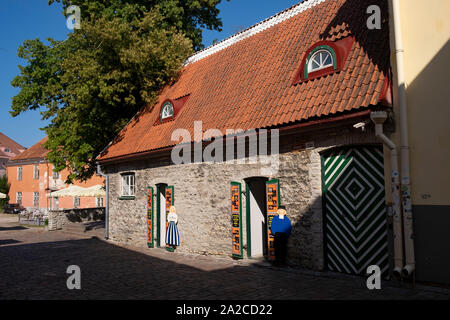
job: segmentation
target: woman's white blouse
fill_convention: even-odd
[[[168,222],[172,222],[172,221],[176,223],[177,223],[177,214],[175,213],[169,213],[168,216]]]

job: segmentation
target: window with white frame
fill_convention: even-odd
[[[161,121],[166,120],[164,119],[172,118],[174,115],[174,108],[172,104],[168,101],[164,103],[161,109]]]
[[[20,180],[18,181],[22,180],[22,167],[17,167],[17,180]]]
[[[60,175],[59,177],[59,172],[55,171],[55,169],[53,169],[53,173],[52,178],[55,179],[59,179]]]
[[[75,196],[73,199],[73,207],[75,208],[79,208],[80,206],[80,197]]]
[[[135,174],[133,173],[125,173],[127,174],[122,174],[121,179],[122,177],[122,196],[134,196],[135,194]]]
[[[96,200],[96,207],[103,207],[104,205],[103,197],[97,197]]]
[[[33,172],[33,179],[39,179],[39,167],[38,165],[34,165]]]
[[[53,200],[52,206],[53,210],[58,210],[59,208],[59,201],[58,197],[54,197]]]
[[[329,51],[325,49],[321,49],[314,53],[308,62],[308,73],[309,73],[323,69],[328,67],[333,66],[333,59],[332,55]]]
[[[39,192],[33,192],[33,206],[37,208],[38,206],[39,208]]]
[[[16,195],[16,203],[21,204],[22,202],[22,192],[17,192]]]

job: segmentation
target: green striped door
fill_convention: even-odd
[[[328,269],[335,271],[353,274],[365,274],[368,266],[373,265],[378,265],[384,275],[388,270],[389,266],[386,209],[385,205],[383,157],[382,149],[377,147],[353,147],[335,150],[322,157],[324,204],[326,257]]]

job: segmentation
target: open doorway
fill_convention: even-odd
[[[166,190],[167,184],[158,184],[156,190],[156,195],[157,223],[156,221],[157,227],[157,247],[165,247],[166,225]]]
[[[245,179],[246,187],[246,212],[247,234],[247,256],[253,258],[267,256],[267,227],[266,190],[266,183],[268,179],[264,177],[254,177]]]

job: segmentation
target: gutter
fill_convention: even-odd
[[[105,202],[106,200],[105,209],[105,239],[109,239],[109,176],[103,172],[102,172],[100,164],[97,164],[97,173],[105,178],[106,192],[106,197]]]
[[[410,188],[409,148],[407,114],[406,85],[404,71],[404,51],[402,45],[402,40],[399,5],[399,0],[390,0],[392,6],[394,27],[395,47],[395,55],[397,66],[398,96],[399,116],[400,138],[401,174],[401,183],[402,209],[404,233],[405,257],[405,265],[402,271],[403,277],[408,277],[415,272],[414,234],[413,229],[413,216],[411,203]]]
[[[390,214],[393,218],[394,256],[394,267],[393,274],[397,279],[401,278],[404,260],[403,259],[403,239],[400,196],[400,186],[398,168],[398,160],[397,147],[383,132],[383,124],[387,118],[387,113],[384,111],[379,111],[377,112],[372,112],[370,116],[375,125],[375,135],[390,149],[391,175],[391,190],[393,198],[393,202],[390,208]]]

